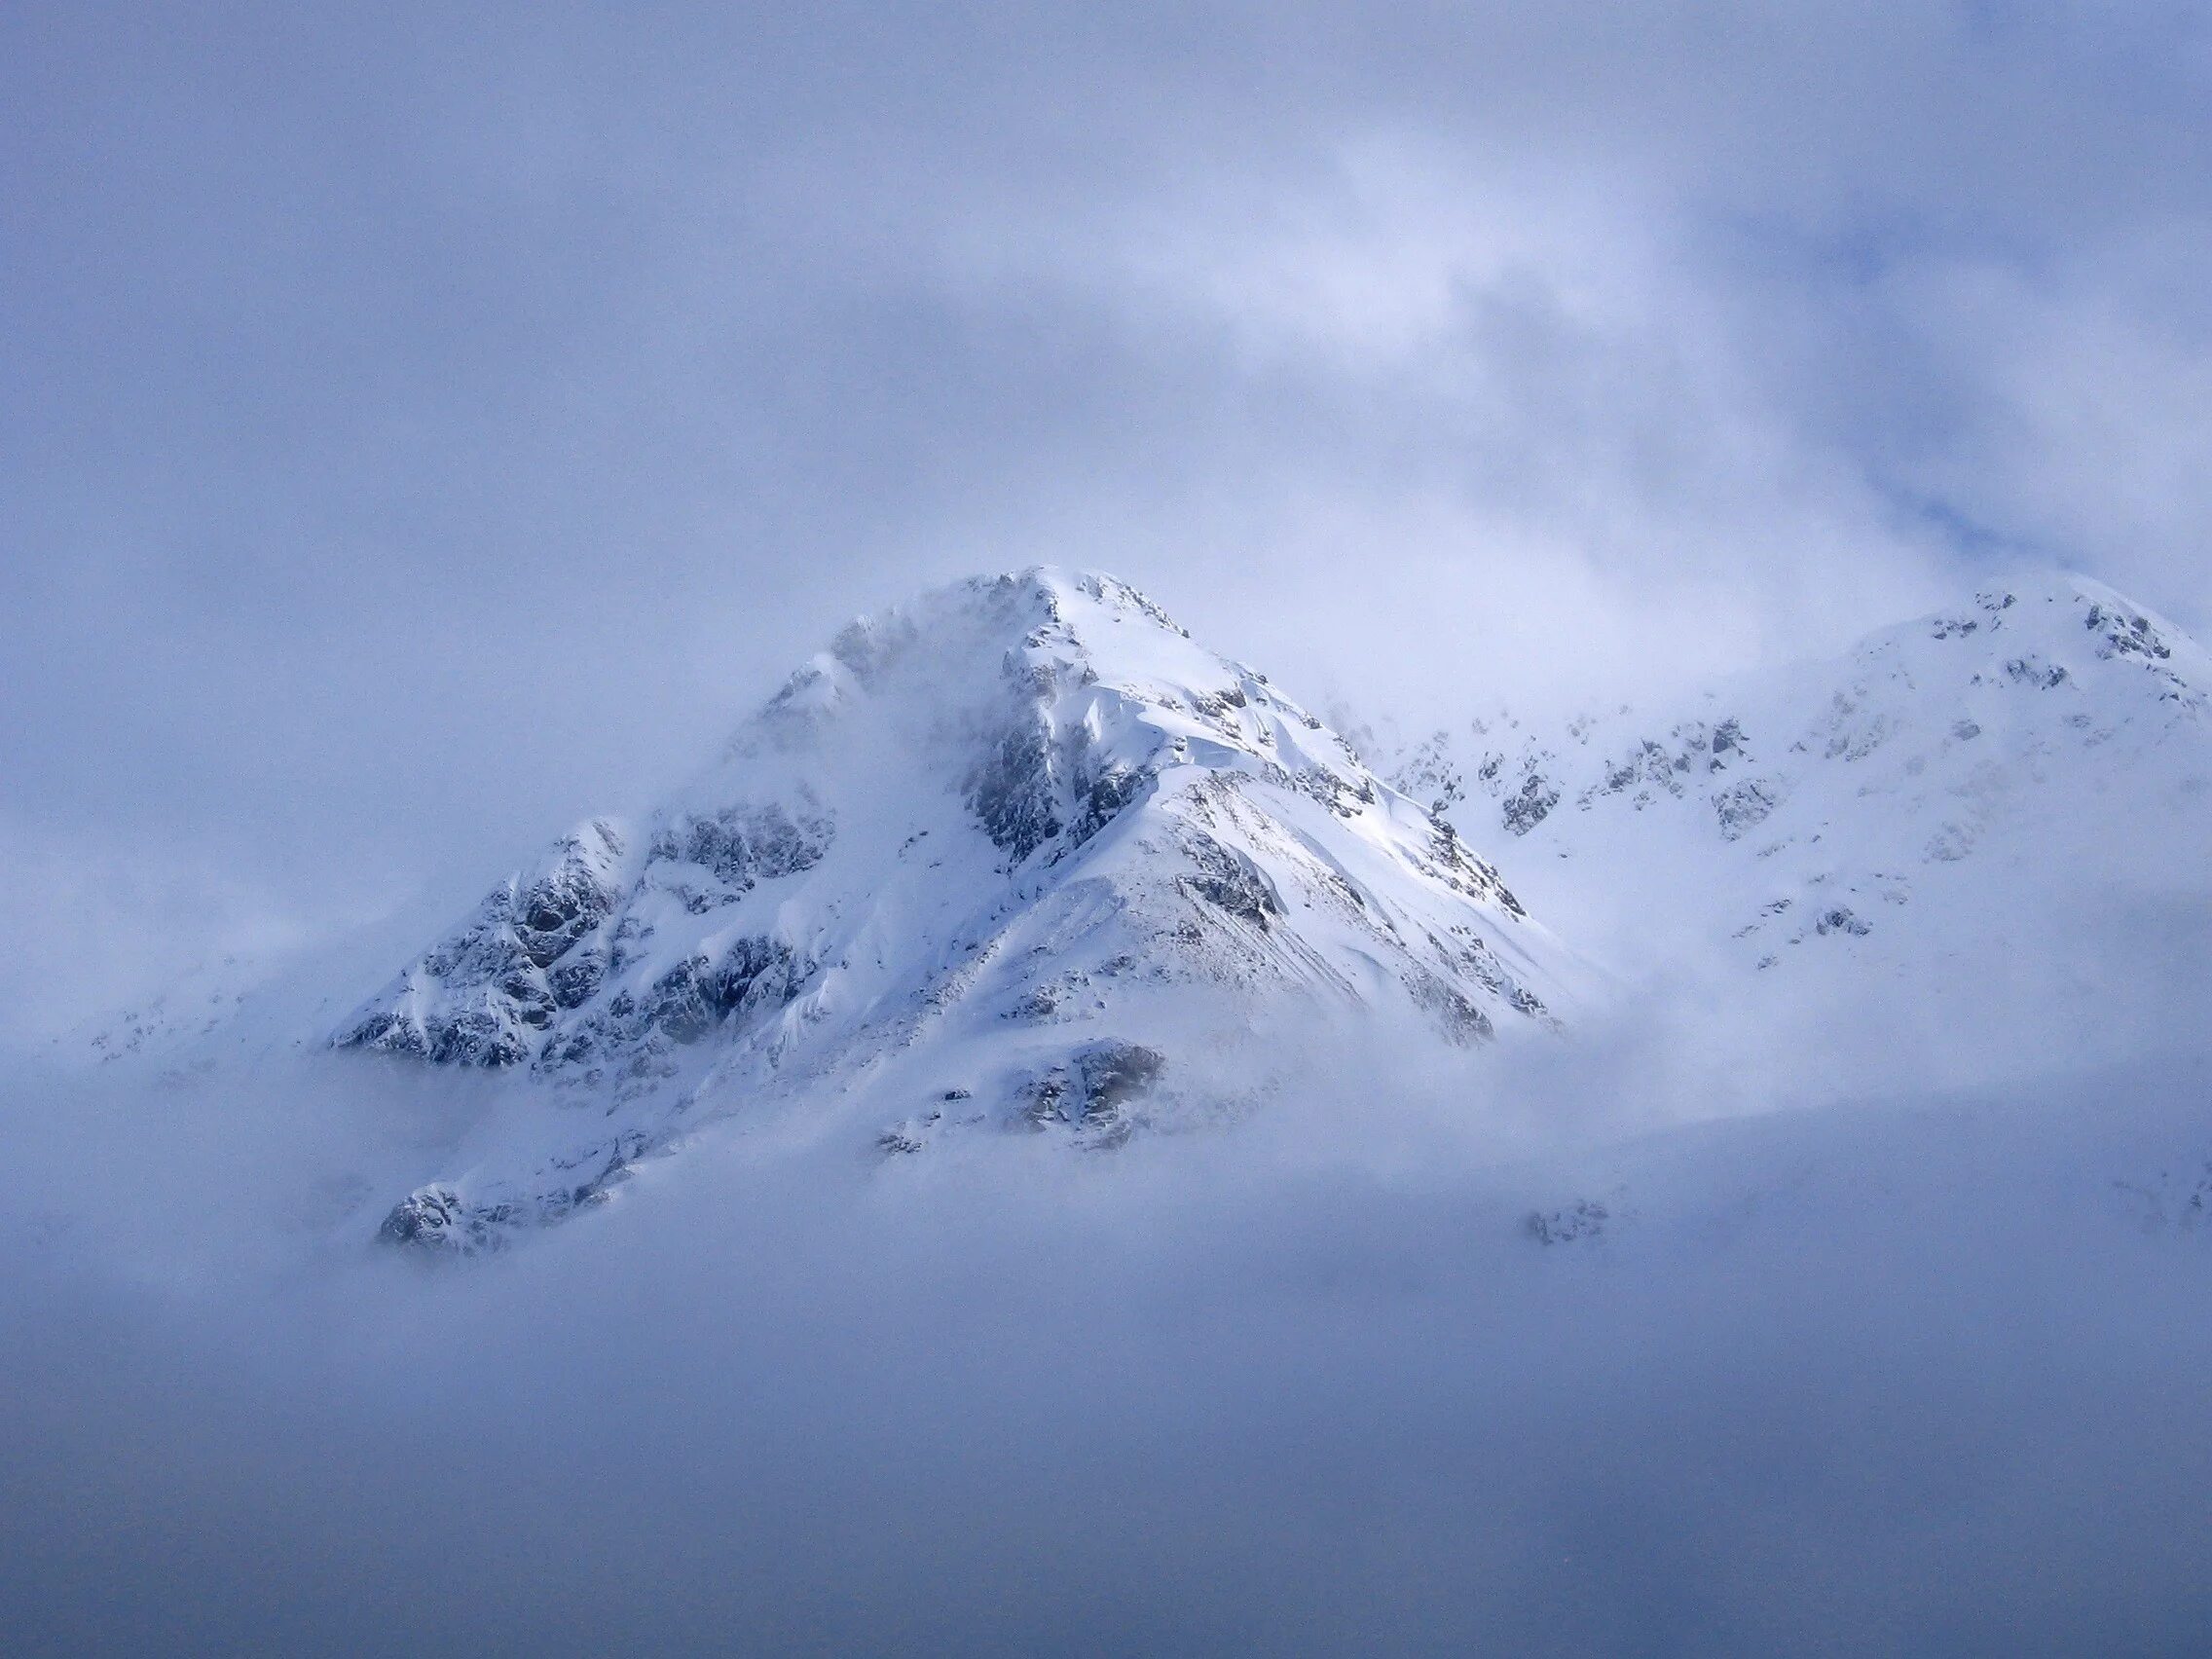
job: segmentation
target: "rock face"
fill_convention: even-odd
[[[642,823],[593,820],[508,879],[337,1029],[335,1047],[437,1071],[494,1074],[503,1089],[452,1168],[396,1203],[383,1229],[388,1242],[468,1251],[603,1200],[644,1155],[668,1148],[699,1122],[848,1093],[914,1102],[868,1136],[883,1152],[914,1153],[954,1132],[1008,1128],[1103,1148],[1192,1109],[1179,1047],[1224,1040],[1289,997],[1324,1008],[1399,1005],[1452,1045],[1547,1027],[1569,962],[1456,830],[1378,780],[1338,737],[1251,671],[1202,650],[1144,596],[1108,578],[1039,571],[963,583],[847,628],[741,730],[718,764]]]
[[[1797,999],[1883,982],[1933,1007],[1962,996],[1961,974],[1986,978],[2049,961],[2053,905],[2138,891],[2148,909],[2189,909],[2192,869],[2212,868],[2212,660],[2170,624],[2092,580],[2057,577],[1983,590],[1948,610],[1871,635],[1840,659],[1744,678],[1657,715],[1627,707],[1540,726],[1493,715],[1379,757],[1385,774],[1469,835],[1495,845],[1524,896],[1575,944],[1627,975],[1681,980],[1709,966],[1720,977],[1713,997],[1733,999],[1730,973],[1797,983]]]

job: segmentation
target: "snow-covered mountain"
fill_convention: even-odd
[[[1198,646],[1155,604],[1111,578],[1039,571],[963,583],[848,628],[742,729],[719,759],[675,798],[640,820],[595,819],[510,877],[337,1029],[342,1059],[384,1057],[429,1074],[497,1073],[501,1085],[447,1168],[389,1212],[387,1238],[471,1247],[605,1198],[636,1162],[710,1120],[805,1101],[818,1121],[839,1121],[839,1103],[879,1116],[861,1126],[884,1152],[910,1153],[959,1129],[1030,1127],[1097,1147],[1222,1105],[1184,1085],[1188,1058],[1232,1050],[1262,1008],[1399,1006],[1449,1045],[1550,1028],[1575,967],[1451,825],[1376,780],[1344,741],[1252,672]]]
[[[2200,1612],[2203,1433],[2189,1410],[2212,1353],[2201,1313],[2212,1208],[2212,1068],[2199,1033],[2212,967],[2206,661],[2159,619],[2083,583],[1997,589],[1824,663],[1746,680],[1667,715],[1454,731],[1407,760],[1405,796],[1255,674],[1207,654],[1117,583],[1039,572],[956,587],[849,630],[659,809],[586,825],[451,927],[395,917],[318,961],[206,976],[121,1026],[79,1079],[15,1074],[0,1155],[20,1192],[0,1218],[16,1337],[18,1442],[51,1444],[52,1536],[105,1492],[125,1533],[158,1511],[153,1589],[115,1645],[173,1627],[176,1528],[276,1516],[219,1590],[260,1606],[274,1558],[313,1583],[356,1577],[365,1545],[408,1572],[484,1530],[480,1490],[571,1551],[489,1593],[463,1578],[442,1599],[511,1647],[515,1608],[553,1601],[539,1646],[561,1649],[602,1580],[679,1585],[710,1616],[659,1629],[679,1650],[737,1629],[836,1646],[818,1619],[866,1575],[909,1646],[1009,1629],[999,1572],[948,1618],[925,1604],[979,1534],[1043,1540],[1026,1582],[1059,1574],[1102,1492],[1189,1524],[1051,1605],[1039,1647],[1211,1549],[1289,1562],[1277,1646],[1392,1628],[1408,1575],[1475,1586],[1436,1647],[1478,1648],[1526,1601],[1505,1647],[1542,1646],[1585,1602],[1593,1537],[1669,1533],[1619,1564],[1638,1591],[1582,1646],[1649,1646],[1650,1604],[1739,1554],[1798,1623],[1667,1615],[1676,1646],[1764,1651],[1834,1644],[1834,1559],[1881,1594],[1946,1550],[1924,1604],[1869,1631],[1878,1651],[2023,1577],[2008,1517],[2061,1516],[2032,1561],[2071,1608],[2091,1580],[2115,1586],[2046,1647],[2184,1650]],[[1376,1589],[1348,1614],[1295,1603],[1296,1582],[1344,1553],[1297,1505],[1344,1509],[1343,1482],[1293,1456],[1317,1424],[1351,1424],[1320,1460],[1351,1470]],[[598,1212],[483,1273],[394,1274],[578,1210]],[[714,1596],[771,1542],[815,1572],[737,1603]],[[1943,1056],[1988,1026],[2031,1075],[1943,1077]],[[1172,1604],[1124,1645],[1251,1641]],[[95,1510],[80,1557],[105,1596],[116,1530]],[[1986,1645],[2031,1646],[2057,1614],[2034,1603]],[[1521,1595],[1534,1557],[1570,1562],[1554,1597]],[[2169,1621],[2132,1624],[2150,1560]],[[271,1469],[349,1493],[266,1490]],[[311,1559],[284,1549],[335,1511]]]
[[[1264,1097],[1288,1059],[1267,1033],[1379,1010],[1444,1050],[1600,1024],[1609,1000],[1662,993],[1665,1052],[1719,1076],[1751,1074],[1762,1051],[1855,1088],[1976,1086],[2009,1073],[2123,1057],[2185,1025],[2212,952],[2212,660],[2174,627],[2097,584],[2070,577],[2002,587],[1866,640],[1840,659],[1746,677],[1655,716],[1627,707],[1543,728],[1497,714],[1395,749],[1361,738],[1379,768],[1254,672],[1202,649],[1146,598],[1110,578],[1038,571],[958,584],[845,629],[676,796],[639,817],[593,819],[501,882],[442,937],[386,930],[284,968],[234,964],[91,1034],[88,1049],[208,1091],[236,1073],[299,1064],[303,1090],[341,1073],[420,1104],[420,1146],[387,1148],[347,1175],[349,1226],[398,1242],[472,1250],[607,1199],[647,1161],[705,1130],[768,1146],[807,1139],[892,1161],[977,1132],[1014,1130],[1090,1149],[1212,1121]],[[1883,1076],[1867,1031],[1898,1034],[1896,1075]]]
[[[1766,995],[1803,1006],[1886,985],[1896,1006],[1953,1007],[2014,978],[2020,1012],[2055,1032],[2110,985],[2111,966],[2083,954],[2100,923],[2148,979],[2176,930],[2204,932],[2212,889],[2212,659],[2179,629],[2095,581],[2057,576],[1987,589],[1950,609],[1871,635],[1839,659],[1745,677],[1666,711],[1622,707],[1542,727],[1500,714],[1474,719],[1378,759],[1393,782],[1493,851],[1518,892],[1567,939],[1629,979],[1705,979],[1707,996]]]

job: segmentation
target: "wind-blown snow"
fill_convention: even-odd
[[[473,916],[411,966],[338,1031],[338,1047],[514,1077],[450,1170],[391,1213],[390,1237],[472,1248],[604,1199],[637,1162],[720,1116],[803,1135],[855,1124],[859,1142],[909,1154],[959,1128],[1051,1127],[1094,1147],[1235,1107],[1215,1090],[1182,1088],[1187,1057],[1238,1045],[1260,1009],[1302,998],[1318,1014],[1395,1003],[1419,1008],[1441,1042],[1478,1043],[1505,1028],[1549,1029],[1571,963],[1450,827],[1377,781],[1342,740],[1253,672],[1195,645],[1151,601],[1110,578],[1038,571],[968,582],[854,625],[799,672],[686,791],[640,821],[594,820],[492,892]]]

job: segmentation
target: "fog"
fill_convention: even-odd
[[[475,1089],[318,1048],[328,1017],[253,1065],[63,1064],[76,1026],[226,956],[282,964],[329,1000],[366,992],[547,836],[682,777],[847,617],[943,578],[1044,562],[1110,569],[1306,704],[1419,729],[1483,707],[1567,708],[1826,651],[2022,564],[2084,570],[2211,638],[2212,32],[2198,4],[1189,5],[160,6],[88,1],[0,15],[0,854],[12,896],[0,999],[0,1641],[27,1653],[689,1652],[2192,1653],[2212,1626],[2205,1004],[2212,938],[2189,841],[2083,820],[2133,883],[2022,882],[2012,949],[1936,986],[1777,977],[1731,1004],[1688,961],[1609,986],[1567,1034],[1444,1059],[1388,1026],[1267,1031],[1267,1074],[1176,1074],[1247,1109],[1099,1157],[1012,1135],[907,1161],[863,1157],[865,1097],[770,1135],[714,1124],[579,1221],[442,1270],[372,1244],[377,1218],[458,1140]]]
[[[1104,1156],[1023,1135],[883,1163],[837,1135],[804,1148],[710,1126],[591,1216],[469,1264],[433,1269],[370,1244],[376,1198],[441,1125],[409,1071],[329,1054],[161,1084],[18,1076],[7,1098],[4,1150],[20,1194],[6,1224],[0,1598],[26,1651],[372,1652],[416,1640],[499,1651],[1530,1651],[2187,1652],[2209,1614],[2202,1504],[2212,1435],[2197,1405],[2212,1340],[2204,1305],[2207,1061],[2189,1043],[2069,1075],[1881,1098],[1835,1086],[1910,1038],[1874,1026],[1843,1051],[1759,1057],[1751,1030],[1626,1010],[1573,1043],[1545,1040],[1420,1066],[1387,1028],[1310,1032],[1260,1108],[1199,1133],[1144,1137]]]

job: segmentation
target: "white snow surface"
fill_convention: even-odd
[[[1821,662],[1544,732],[1495,717],[1402,755],[1396,794],[1255,675],[1196,648],[1125,588],[1044,572],[955,588],[854,629],[659,810],[581,829],[448,933],[398,917],[314,960],[208,972],[107,1033],[75,1075],[14,1067],[0,1095],[0,1153],[19,1191],[0,1218],[17,1627],[51,1645],[262,1651],[422,1622],[488,1650],[803,1650],[1429,1651],[2194,1651],[2212,1612],[2202,1526],[2212,1182],[2206,659],[2173,628],[2100,587],[2068,579],[2007,584]],[[421,1272],[582,1204],[594,1214],[461,1272]],[[735,997],[692,995],[753,940],[779,940]]]
[[[1653,989],[1760,1027],[1778,1044],[1852,1021],[1912,1026],[1914,1075],[1851,1084],[1950,1084],[2120,1056],[2187,1032],[2201,986],[2168,963],[2203,961],[2212,938],[2212,658],[2175,626],[2090,578],[2054,575],[1988,587],[1949,609],[1870,635],[1839,659],[1743,677],[1666,711],[1619,707],[1545,726],[1492,713],[1376,756],[1392,780],[1491,849],[1530,907],[1631,988]],[[1956,1056],[1952,1075],[1925,1075],[1930,1051]]]
[[[390,1235],[478,1249],[509,1229],[605,1199],[638,1161],[719,1118],[741,1116],[754,1132],[846,1132],[888,1155],[914,1153],[958,1130],[1048,1130],[1092,1148],[1235,1109],[1235,1100],[1179,1088],[1190,1057],[1236,1052],[1256,1087],[1268,1062],[1253,1034],[1264,1014],[1393,1007],[1414,1013],[1440,1045],[1552,1032],[1578,977],[1574,963],[1450,827],[1372,776],[1345,742],[1250,670],[1201,648],[1141,594],[1107,577],[1035,571],[968,581],[854,624],[795,675],[691,785],[641,820],[595,819],[495,888],[475,912],[340,1025],[334,1043],[429,1071],[496,1071],[502,1085],[441,1174],[391,1213]]]
[[[1454,1091],[1461,1063],[1541,1097],[1543,1069],[1595,1043],[1626,1069],[1619,1085],[1711,1116],[1935,1088],[1977,1089],[2193,1044],[2212,940],[2212,660],[2173,625],[2090,580],[2059,575],[1989,587],[1944,611],[1873,635],[1840,658],[1743,677],[1666,711],[1616,708],[1546,728],[1494,713],[1409,745],[1360,739],[1376,768],[1259,674],[1199,647],[1143,596],[1108,577],[1038,570],[962,583],[854,624],[795,675],[691,783],[650,812],[585,823],[427,947],[389,929],[242,985],[217,972],[92,1035],[88,1049],[201,1096],[258,1067],[313,1096],[334,1068],[392,1106],[394,1129],[320,1210],[336,1231],[472,1252],[621,1196],[660,1157],[709,1138],[773,1159],[804,1146],[889,1173],[1006,1135],[1082,1153],[1211,1125],[1278,1104],[1332,1051],[1381,1087]],[[1342,1110],[1373,1114],[1362,1083]]]

